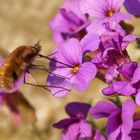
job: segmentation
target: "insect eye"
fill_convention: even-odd
[[[29,56],[28,54],[26,58],[29,60],[31,60],[33,57],[33,55],[29,54]]]
[[[19,52],[18,54],[17,52],[16,57],[20,57],[21,56]]]
[[[13,72],[13,76],[14,80],[17,80],[18,78],[17,73],[15,72]]]

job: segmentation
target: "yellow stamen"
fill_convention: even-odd
[[[79,71],[80,66],[75,66],[72,71],[74,75],[75,74]]]
[[[110,17],[115,13],[116,13],[115,9],[108,9],[106,12],[106,16],[109,17]]]

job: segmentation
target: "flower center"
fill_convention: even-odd
[[[108,17],[110,17],[115,13],[116,13],[115,9],[112,8],[107,10],[105,15]]]
[[[72,71],[73,74],[77,74],[78,70],[79,72],[80,65],[76,66],[75,66]]]

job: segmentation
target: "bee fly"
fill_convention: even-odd
[[[30,68],[35,57],[39,54],[41,47],[39,43],[39,42],[33,46],[20,46],[13,51],[4,61],[0,68],[0,90],[3,91],[12,92],[15,86],[17,81],[24,76],[27,71],[28,73],[29,68]]]
[[[48,86],[44,84],[45,85],[40,85],[36,83],[37,84],[28,83],[25,81],[26,73],[30,74],[31,76],[30,70],[35,69],[42,70],[52,74],[54,76],[59,77],[61,76],[51,73],[45,66],[41,65],[34,65],[33,63],[34,59],[38,56],[40,58],[45,58],[49,60],[52,60],[57,62],[58,61],[50,58],[48,57],[51,55],[47,56],[46,56],[39,54],[41,47],[38,41],[34,46],[20,46],[13,51],[4,61],[2,65],[0,67],[0,92],[6,92],[11,93],[15,91],[15,88],[19,80],[23,78],[25,84],[26,84],[43,88],[49,90],[47,91],[51,91],[47,88],[50,87],[59,88],[63,90],[69,90],[62,87]],[[60,77],[64,79],[66,78],[64,77]],[[60,61],[59,63],[61,63]]]

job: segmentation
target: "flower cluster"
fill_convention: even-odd
[[[67,104],[65,109],[67,113],[70,117],[62,120],[58,122],[53,125],[54,127],[59,129],[63,129],[63,132],[61,138],[63,140],[76,140],[89,139],[94,140],[92,139],[99,140],[105,140],[101,134],[100,134],[98,130],[94,130],[92,127],[92,124],[89,123],[87,119],[86,120],[90,107],[91,109],[91,105],[86,103],[74,102]]]
[[[140,137],[139,133],[140,131],[140,124],[139,126],[140,120],[140,114],[139,116],[140,111],[140,107],[136,105],[133,101],[129,100],[128,100],[121,105],[120,102],[117,104],[110,101],[99,101],[94,107],[89,104],[77,102],[73,102],[68,104],[65,109],[70,118],[66,118],[62,120],[61,120],[53,125],[54,127],[59,129],[63,129],[63,134],[62,132],[61,140],[81,140],[85,139],[92,140],[106,140],[104,139],[111,140],[138,140]],[[101,119],[102,118],[107,118],[105,127],[104,128],[105,132],[104,136],[100,133],[95,124],[95,120],[97,119]],[[88,118],[92,118],[92,120],[90,119]],[[86,116],[88,115],[89,117]]]
[[[130,20],[131,18],[130,13],[136,16],[140,16],[140,1],[138,0],[113,0],[65,0],[59,11],[49,24],[53,32],[53,38],[56,45],[53,55],[48,56],[44,56],[38,53],[40,49],[37,52],[36,56],[44,57],[50,60],[49,69],[47,69],[42,66],[37,65],[39,69],[49,72],[45,85],[34,85],[50,90],[51,94],[56,97],[66,96],[74,87],[79,92],[83,92],[87,91],[89,85],[94,78],[99,78],[108,84],[102,91],[105,96],[114,96],[115,99],[109,99],[112,101],[99,101],[94,107],[87,103],[73,102],[68,104],[65,109],[69,117],[58,122],[53,125],[56,128],[63,129],[61,140],[139,140],[140,138],[140,67],[140,63],[132,61],[127,51],[128,45],[139,38],[138,36],[130,33],[129,26],[125,24],[125,20]],[[24,82],[27,70],[22,73],[19,79],[16,73],[13,72],[5,81],[11,80],[13,88],[9,91],[2,91],[2,87],[0,90],[0,104],[4,101],[14,113],[19,115],[20,110],[17,107],[17,103],[26,107],[31,111],[34,117],[34,110],[21,94],[16,95],[18,87]],[[103,131],[100,131],[96,125],[95,119],[107,118]],[[129,97],[133,100],[127,100],[123,103],[119,98],[120,95]],[[121,6],[124,5],[130,14],[126,13],[121,12]],[[19,71],[24,67],[28,68],[28,63],[24,62]],[[3,79],[0,82],[1,87],[4,86]],[[1,69],[1,78],[4,74],[2,68]],[[8,65],[0,61],[0,65]],[[15,92],[14,96],[7,94]],[[12,80],[8,78],[13,76]],[[31,61],[29,55],[29,61]],[[38,49],[34,47],[35,50]]]
[[[88,104],[80,103],[71,103],[66,106],[66,111],[70,118],[62,120],[55,124],[54,127],[59,128],[63,128],[62,140],[71,140],[94,139],[99,140],[103,139],[112,140],[135,140],[140,139],[139,132],[139,116],[137,116],[137,106],[140,105],[140,65],[136,62],[132,61],[127,51],[128,45],[133,41],[137,40],[138,36],[130,33],[128,28],[124,21],[132,19],[130,13],[138,17],[139,13],[139,9],[134,7],[135,4],[139,8],[140,2],[138,1],[133,2],[125,0],[65,0],[58,13],[50,22],[50,26],[54,33],[53,38],[56,45],[55,52],[51,59],[50,66],[51,73],[49,75],[46,83],[50,90],[53,96],[59,97],[64,96],[74,88],[80,92],[84,92],[87,90],[90,83],[95,77],[102,80],[109,85],[102,90],[104,95],[118,97],[118,95],[133,97],[134,101],[128,100],[122,104],[122,102],[114,102],[101,101],[91,108]],[[93,120],[101,118],[108,118],[105,128],[105,138],[99,134],[99,131],[92,127],[91,123],[88,121],[87,114],[91,116]],[[124,4],[129,13],[123,13],[120,8]]]
[[[134,69],[136,64],[132,62],[127,52],[127,48],[130,43],[138,38],[137,36],[132,34],[128,34],[126,30],[122,29],[125,27],[120,24],[122,20],[130,19],[131,16],[127,13],[123,13],[120,11],[120,7],[124,2],[124,0],[65,0],[65,1],[60,10],[54,18],[50,23],[50,27],[54,30],[54,40],[57,46],[50,65],[51,74],[49,74],[47,81],[47,85],[51,91],[54,96],[59,97],[64,96],[74,88],[80,92],[85,92],[87,89],[89,84],[95,77],[100,78],[107,82],[110,86],[102,91],[106,95],[116,94],[115,93],[127,96],[134,95],[138,95],[139,89],[139,79],[135,80],[135,73]],[[128,93],[124,91],[120,91],[122,86],[127,83],[129,83],[129,89]],[[119,89],[117,89],[116,84],[117,84]],[[138,67],[136,73],[138,73]],[[125,70],[128,74],[126,75]],[[130,83],[130,78],[132,79]],[[127,70],[129,67],[129,71]]]

